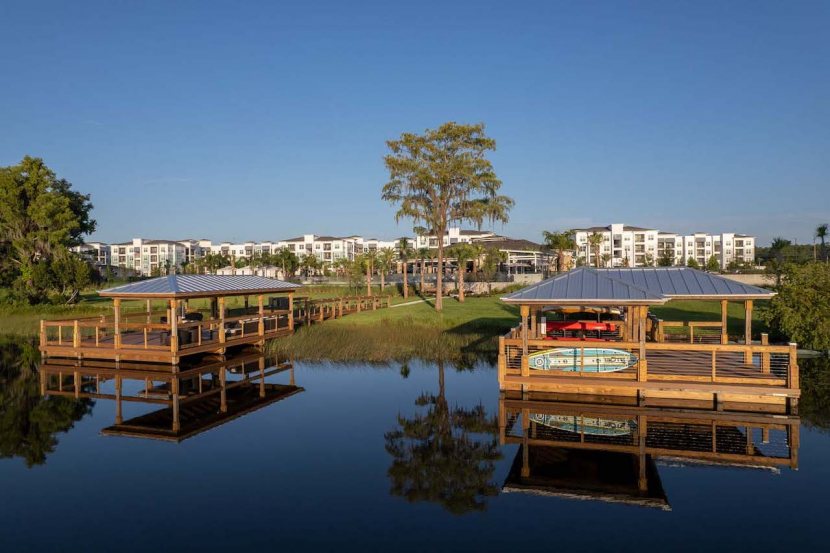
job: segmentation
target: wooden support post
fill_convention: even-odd
[[[169,321],[170,327],[170,343],[171,351],[174,355],[179,351],[178,336],[178,308],[179,300],[169,299],[170,307],[170,317]]]
[[[338,313],[337,317],[340,318],[342,318],[343,314],[343,300],[341,297],[338,301]]]
[[[81,342],[80,330],[79,326],[79,322],[77,319],[73,321],[73,348],[77,349],[80,348]]]
[[[764,352],[761,354],[762,362],[762,372],[766,373],[770,373],[770,355],[768,352]],[[766,333],[761,333],[761,342],[762,346],[769,346],[769,335]]]
[[[753,300],[746,300],[745,305],[745,342],[747,346],[744,357],[744,362],[748,364],[752,363],[752,352],[750,347],[752,342],[752,320]]]
[[[288,294],[289,301],[288,304],[288,327],[290,331],[294,331],[294,292]]]
[[[79,398],[80,392],[80,387],[81,379],[79,371],[74,371],[73,375],[74,395],[75,398]]]
[[[646,455],[647,433],[647,416],[643,415],[637,420],[638,442],[639,450],[638,461],[638,488],[642,491],[647,491],[648,488]]]
[[[521,415],[522,419],[523,439],[522,445],[523,455],[523,460],[521,472],[521,476],[525,478],[530,477],[529,458],[529,438],[530,416],[529,409],[522,409]]]
[[[123,423],[122,408],[122,400],[121,396],[122,388],[122,380],[121,376],[116,375],[115,379],[116,405],[116,424],[120,425]]]
[[[47,337],[45,328],[45,321],[41,319],[40,324],[40,345],[44,347],[47,343]]]
[[[324,320],[326,302],[322,300],[319,304],[319,322],[323,322]]]
[[[220,344],[224,344],[226,342],[225,321],[225,297],[219,297],[217,301],[218,308],[219,324],[219,340]]]
[[[716,350],[712,350],[711,365],[711,381],[712,383],[716,382],[716,366],[717,362],[716,357]]]
[[[506,355],[505,338],[502,336],[499,337],[498,362],[498,380],[500,389],[503,389],[504,381],[506,374]]]
[[[532,340],[537,338],[537,314],[538,310],[534,309],[531,313],[530,317],[529,336]]]
[[[121,313],[120,309],[121,305],[121,301],[120,298],[116,298],[113,300],[114,312],[114,335],[113,344],[115,350],[121,350],[121,332],[120,327]],[[116,361],[120,361],[120,355],[116,354]]]
[[[799,369],[797,361],[797,344],[790,341],[789,346],[788,378],[788,387],[792,389],[799,389],[800,384],[799,377]]]
[[[261,294],[257,296],[258,302],[259,317],[258,326],[259,335],[263,337],[265,333],[264,316],[264,296]]]
[[[634,310],[639,310],[638,323],[638,327],[639,357],[637,367],[637,380],[640,382],[647,382],[647,358],[646,360],[645,330],[648,307],[646,306],[638,307]]]
[[[529,305],[523,305],[520,307],[521,323],[522,353],[523,357],[528,355],[528,317],[530,309]]]
[[[728,333],[727,329],[728,321],[728,300],[721,300],[721,344],[728,344]]]
[[[220,411],[223,413],[227,412],[227,406],[226,383],[226,369],[224,366],[220,368]]]
[[[172,404],[172,413],[173,417],[172,428],[173,432],[177,432],[181,429],[180,422],[180,412],[179,396],[180,380],[178,375],[171,380]]]

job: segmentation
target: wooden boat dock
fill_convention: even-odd
[[[40,352],[46,357],[168,363],[175,368],[183,357],[211,353],[223,354],[230,348],[248,345],[262,345],[268,339],[292,334],[296,326],[321,322],[353,313],[391,306],[390,296],[361,296],[338,298],[314,299],[295,295],[300,286],[281,281],[252,276],[171,275],[129,284],[101,291],[100,296],[113,299],[113,314],[65,320],[42,320],[40,326]],[[244,307],[228,308],[227,298],[244,297]],[[208,300],[209,308],[191,308],[191,300]],[[128,310],[124,306],[129,302],[138,304],[138,309]],[[249,305],[249,297],[255,298],[255,305]],[[153,309],[162,302],[164,309]]]
[[[800,394],[796,343],[772,345],[764,333],[755,341],[752,332],[753,301],[771,299],[775,292],[727,280],[716,275],[686,268],[593,269],[581,267],[503,297],[503,302],[520,306],[521,324],[499,339],[499,382],[501,390],[509,390],[690,399],[707,399],[716,403],[733,400],[796,405]],[[559,309],[609,311],[623,313],[619,319],[610,321],[615,328],[589,342],[579,336],[559,336],[552,339],[542,328],[546,316]],[[682,299],[719,302],[722,320],[705,322],[662,321],[649,313],[648,307]],[[586,370],[586,349],[610,347],[635,361],[627,368],[605,372]],[[576,360],[571,370],[538,370],[530,367],[530,356],[560,348],[568,349]],[[745,315],[744,334],[739,337],[729,337],[727,330],[727,307],[729,302],[743,302]]]

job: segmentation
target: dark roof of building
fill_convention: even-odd
[[[479,244],[486,247],[490,245],[495,246],[502,250],[525,251],[542,251],[542,245],[523,239],[517,239],[496,235],[491,237],[476,238],[472,239],[472,244]]]
[[[583,232],[605,232],[611,230],[611,225],[607,226],[598,226],[586,228],[577,229],[573,229],[574,231]],[[658,229],[624,225],[623,228],[624,231],[640,232],[641,231],[653,231]]]
[[[729,299],[738,300],[771,298],[775,293],[759,287],[744,284],[713,274],[685,267],[596,269],[585,267],[580,267],[524,288],[501,299],[509,303],[535,303],[569,305],[603,304],[610,305],[641,304],[661,304],[672,299],[692,298],[703,299]]]
[[[298,289],[298,285],[278,280],[256,276],[237,275],[233,276],[209,275],[170,275],[131,283],[100,291],[101,296],[116,297],[191,297],[283,292]]]
[[[168,240],[160,240],[162,239],[157,240],[153,239],[155,240],[148,240],[144,242],[144,246],[145,245],[174,244],[173,245],[180,243],[179,242]]]

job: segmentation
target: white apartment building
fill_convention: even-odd
[[[616,267],[629,266],[644,266],[648,260],[657,260],[658,230],[639,227],[628,226],[621,223],[615,223],[605,227],[594,227],[582,229],[574,229],[572,237],[576,243],[576,259],[581,258],[587,265],[596,266],[596,248],[591,245],[588,237],[593,234],[598,234],[602,236],[602,241],[599,247],[600,266]]]
[[[671,256],[675,261],[675,265],[685,265],[691,257],[703,268],[714,254],[722,269],[727,268],[733,262],[741,264],[755,262],[755,237],[741,234],[725,233],[713,235],[707,233],[699,232],[688,235],[679,235],[672,233],[660,233],[658,237],[658,259],[665,255]]]
[[[458,227],[453,227],[448,229],[443,238],[443,245],[446,247],[459,243],[471,243],[477,239],[481,239],[495,236],[495,232],[489,231],[463,230]],[[438,239],[437,235],[418,235],[415,239],[415,248],[438,248]]]
[[[596,266],[596,249],[590,245],[588,236],[596,233],[603,237],[599,248],[600,266],[614,267],[656,265],[667,250],[677,265],[685,265],[691,256],[703,267],[713,255],[717,258],[721,268],[725,269],[731,262],[746,263],[754,263],[755,237],[732,233],[715,234],[699,233],[684,236],[648,228],[628,226],[621,223],[615,223],[605,227],[596,227],[574,230],[573,237],[576,243],[576,256],[590,266]]]
[[[110,264],[110,248],[107,244],[100,242],[86,242],[80,245],[70,248],[70,251],[77,253],[85,260],[99,267],[104,267]]]
[[[181,272],[183,263],[187,263],[196,257],[201,257],[201,247],[193,241],[148,240],[136,237],[133,241],[109,245],[110,265],[132,270],[137,274],[147,276],[157,271],[164,273],[172,273]]]

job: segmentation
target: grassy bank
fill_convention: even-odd
[[[112,299],[100,297],[94,289],[81,294],[80,302],[72,305],[0,305],[0,335],[31,337],[39,333],[39,320],[44,319],[56,319],[94,316],[102,314],[112,314]],[[303,287],[296,295],[317,299],[355,295],[366,295],[366,289],[362,286],[357,292],[344,286],[322,285]],[[393,295],[392,304],[421,299],[412,295],[409,300],[404,300],[398,287],[387,285],[383,291],[377,286],[373,286],[372,291],[374,295]],[[146,308],[144,301],[125,301],[122,306],[123,312],[142,311]],[[231,309],[244,305],[244,297],[232,297],[227,300],[226,305]],[[209,299],[199,299],[190,301],[191,308],[209,308]],[[162,301],[152,301],[153,310],[165,310],[167,305]],[[250,301],[256,301],[254,297]]]
[[[463,304],[452,298],[445,298],[443,312],[435,311],[433,300],[394,308],[356,314],[322,324],[301,328],[294,336],[273,340],[268,346],[281,355],[312,361],[367,361],[371,362],[404,361],[414,358],[429,360],[444,359],[457,364],[473,363],[481,358],[494,361],[497,355],[498,336],[516,324],[518,317],[518,308],[507,306],[494,297],[482,298],[469,298]]]
[[[519,308],[504,304],[496,297],[469,298],[463,304],[452,298],[445,298],[443,312],[435,311],[433,301],[370,312],[356,313],[340,319],[301,329],[293,336],[272,341],[269,346],[277,353],[300,360],[317,361],[368,361],[372,362],[399,361],[415,358],[430,360],[441,358],[457,363],[469,361],[470,356],[478,356],[494,362],[497,355],[498,337],[519,322]],[[716,302],[694,301],[675,301],[665,306],[652,308],[656,315],[664,320],[681,321],[720,321],[720,304]],[[729,333],[737,335],[742,334],[744,326],[742,303],[729,305],[728,318]],[[756,333],[766,331],[766,325],[760,320],[757,308],[753,313],[753,328]]]

